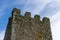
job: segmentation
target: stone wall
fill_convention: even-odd
[[[12,21],[12,19],[13,18],[9,17],[8,25],[7,26],[4,38],[4,40],[11,40],[11,38],[12,26],[11,27],[12,23],[11,25]]]
[[[10,23],[13,25],[7,27],[12,27],[9,29],[10,33],[10,35],[8,32],[8,34],[6,33],[7,36],[9,34],[10,36],[10,40],[52,40],[51,30],[50,26],[50,22],[49,18],[45,17],[44,17],[41,22],[40,17],[39,15],[35,15],[33,19],[31,16],[31,13],[30,12],[26,12],[24,16],[21,15],[21,11],[19,9],[15,8],[14,8],[12,12],[12,17],[11,15],[12,20],[9,21],[13,21]],[[8,40],[7,38],[6,40]],[[12,31],[10,31],[10,30],[11,30]]]

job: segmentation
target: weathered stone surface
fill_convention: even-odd
[[[8,27],[7,25],[6,33],[4,39],[5,40],[52,40],[51,30],[50,25],[50,20],[47,18],[45,16],[41,22],[40,17],[39,15],[35,15],[34,18],[32,18],[30,12],[26,12],[25,16],[23,16],[20,14],[18,13],[20,13],[19,9],[15,9],[17,8],[13,9],[12,15],[13,14],[9,20]],[[17,14],[18,14],[18,15],[17,16]]]

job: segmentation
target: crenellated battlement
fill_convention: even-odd
[[[45,17],[41,20],[45,21],[49,21],[49,18]]]
[[[35,14],[34,19],[39,20],[40,20],[40,16],[38,15],[36,15]]]
[[[50,21],[49,18],[45,17],[42,19],[42,20],[45,25],[50,25]]]
[[[31,13],[30,12],[26,12],[25,15],[27,17],[31,17]]]
[[[12,12],[12,16],[15,15],[20,15],[21,14],[21,10],[20,9],[14,8]]]
[[[16,8],[13,9],[12,14],[14,16],[18,17],[18,18],[26,18],[29,19],[29,18],[32,18],[31,16],[31,12],[25,12],[25,15],[23,16],[21,15],[21,10]],[[40,15],[35,15],[34,18],[33,18],[35,21],[41,21],[40,19]],[[47,23],[50,22],[49,18],[45,17],[42,20],[45,23],[46,21]],[[18,15],[20,15],[18,16]],[[19,17],[20,16],[20,17]],[[30,20],[31,20],[31,19]]]

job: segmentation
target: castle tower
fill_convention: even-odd
[[[35,15],[33,19],[31,16],[31,13],[30,12],[26,12],[24,16],[21,15],[21,10],[20,10],[16,8],[14,8],[12,12],[12,16],[10,17],[9,18],[8,24],[6,30],[4,40],[52,40],[52,35],[50,26],[50,22],[49,18],[45,17],[44,17],[41,22],[40,17],[39,15]]]

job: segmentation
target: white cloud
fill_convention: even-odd
[[[0,34],[0,40],[3,40],[4,38],[5,31],[1,31]]]
[[[60,11],[56,13],[50,17],[51,21],[51,26],[53,38],[53,40],[60,40]]]
[[[23,10],[24,12],[28,11],[32,13],[32,16],[36,15],[34,14],[39,14],[42,9],[44,9],[45,5],[51,2],[50,0],[24,0],[26,1],[22,0],[15,0],[15,2],[13,2],[13,5],[24,5]]]
[[[53,25],[52,26],[51,25],[52,29],[53,40],[60,40],[60,20],[57,21],[51,24]]]
[[[53,22],[59,20],[60,18],[60,11],[58,12],[57,12],[49,18],[51,18],[51,22],[52,20]]]
[[[29,11],[35,14],[39,14],[42,9],[44,8],[47,3],[49,3],[49,1],[47,0],[43,1],[45,0],[35,0],[31,1],[33,0],[28,0],[25,5],[24,7],[24,11]]]
[[[60,0],[51,0],[59,3],[60,3]]]
[[[47,10],[47,12],[45,13],[46,15],[50,16],[47,14],[46,13],[51,13],[50,14],[57,11],[58,9],[59,11],[59,7],[60,7],[57,1],[56,3],[56,0],[54,1],[55,0],[51,1],[53,0],[16,0],[11,4],[16,5],[23,5],[24,6],[23,9],[23,13],[27,11],[31,12],[33,17],[35,14],[40,14],[41,11],[44,12],[43,10]],[[43,8],[45,8],[45,5],[47,9],[48,7],[48,10]],[[48,6],[49,7],[46,6],[47,4]]]

